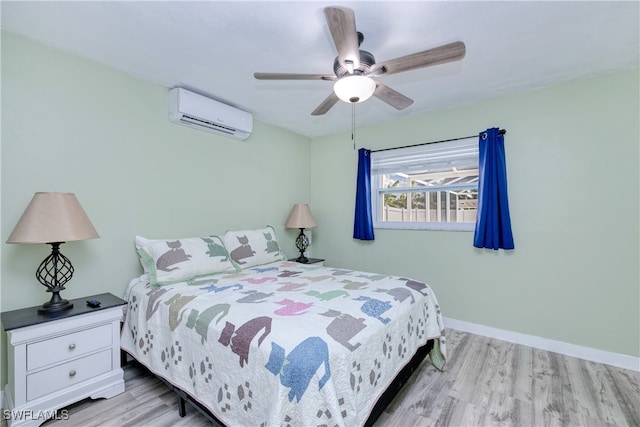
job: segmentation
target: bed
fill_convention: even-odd
[[[181,399],[188,399],[218,422],[230,426],[320,425],[355,426],[371,424],[409,375],[428,353],[432,363],[443,370],[446,354],[446,343],[441,313],[435,296],[428,285],[406,278],[287,261],[279,248],[274,229],[268,228],[228,232],[224,235],[184,239],[152,240],[137,238],[137,250],[146,273],[131,281],[126,292],[127,305],[121,343],[122,349],[175,389]],[[202,267],[209,260],[216,266]]]

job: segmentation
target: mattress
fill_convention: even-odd
[[[446,358],[446,343],[441,312],[435,295],[429,285],[407,278],[281,261],[232,273],[200,278],[164,286],[151,286],[146,274],[132,280],[126,291],[127,304],[121,347],[157,375],[184,391],[221,421],[230,426],[277,425],[306,426],[311,425],[362,426],[379,397],[420,347],[434,339],[434,346],[429,354],[432,364],[443,370]]]

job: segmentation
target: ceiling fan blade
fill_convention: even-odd
[[[378,73],[375,75],[380,75],[380,70],[383,74],[387,75],[410,70],[449,62],[462,59],[465,55],[466,49],[464,42],[455,42],[446,45],[394,59],[376,64],[372,67],[371,73]]]
[[[357,69],[360,65],[359,60],[360,56],[359,51],[359,45],[355,22],[355,16],[353,10],[343,7],[325,7],[324,12],[328,26],[335,44],[338,55],[338,59],[341,65],[352,72],[353,69]]]
[[[322,115],[324,114],[339,101],[339,99],[336,94],[332,91],[330,95],[310,114],[313,115]]]
[[[259,73],[254,73],[254,77],[259,80],[335,80],[338,78],[334,75],[314,74],[301,74],[279,73]]]
[[[380,82],[376,82],[376,88],[373,95],[395,108],[400,110],[404,109],[411,105],[414,101],[411,99],[392,89]]]

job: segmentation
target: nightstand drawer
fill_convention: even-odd
[[[27,375],[27,400],[29,401],[89,379],[112,370],[112,352],[110,348],[104,351],[60,365],[35,373]]]
[[[97,327],[61,336],[27,345],[27,370],[30,371],[49,365],[58,363],[102,348],[111,347],[112,343],[111,324],[106,324]]]

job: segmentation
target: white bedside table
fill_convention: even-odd
[[[49,418],[61,416],[56,412],[62,408],[85,398],[110,398],[125,391],[124,380],[120,362],[120,323],[123,313],[122,306],[126,301],[106,293],[72,300],[73,308],[56,314],[38,314],[39,306],[1,313],[2,324],[8,336],[7,358],[8,362],[8,383],[5,389],[5,410],[3,414],[10,427],[23,426],[38,426]],[[94,299],[101,302],[100,307],[90,308],[85,301]]]

